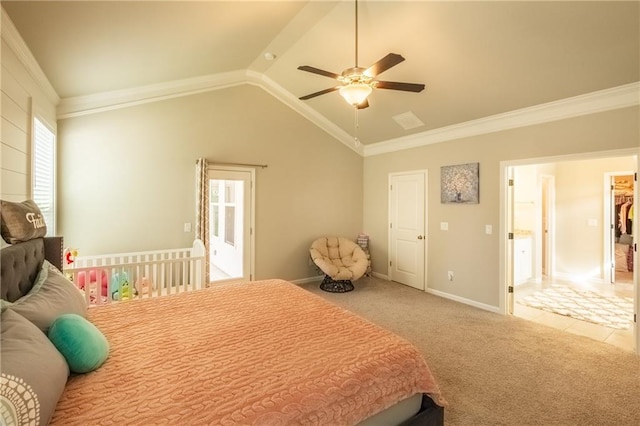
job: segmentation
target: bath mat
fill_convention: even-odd
[[[628,329],[633,322],[633,300],[629,298],[613,296],[604,296],[592,291],[581,291],[569,287],[555,285],[537,292],[516,301],[523,305],[597,324],[616,329]]]

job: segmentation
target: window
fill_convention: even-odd
[[[213,237],[219,237],[219,180],[209,180],[210,194],[210,223],[212,226],[210,231]]]
[[[235,212],[235,185],[238,183],[235,181],[225,181],[225,243],[235,247],[235,219],[236,221]]]
[[[55,134],[39,119],[34,117],[33,159],[32,168],[32,198],[39,207],[43,215],[47,228],[47,235],[55,235],[55,138]]]

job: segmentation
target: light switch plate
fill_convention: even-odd
[[[440,229],[445,231],[448,230],[448,222],[441,222],[440,225]]]
[[[489,235],[492,234],[492,225],[485,225],[485,233]]]

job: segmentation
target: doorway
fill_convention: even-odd
[[[587,155],[568,158],[551,158],[546,161],[504,163],[501,176],[508,177],[510,172],[516,175],[514,195],[510,196],[505,178],[502,200],[504,207],[501,223],[506,234],[511,231],[513,239],[501,244],[504,256],[501,262],[504,273],[501,283],[502,299],[505,303],[505,313],[512,313],[516,316],[618,346],[631,351],[636,350],[639,331],[633,320],[633,312],[637,312],[638,287],[637,282],[637,270],[629,273],[630,281],[626,288],[610,283],[611,262],[604,257],[611,246],[603,235],[612,230],[608,212],[612,209],[609,194],[610,181],[606,176],[614,170],[636,169],[638,165],[638,152],[627,150],[616,155]],[[536,292],[544,292],[549,289],[552,294],[557,288],[569,294],[573,292],[594,294],[606,299],[624,299],[626,322],[619,328],[595,323],[568,313],[559,314],[545,306],[530,307],[523,299]],[[512,293],[508,292],[508,282],[513,282]],[[637,232],[637,223],[628,227]],[[572,299],[568,304],[575,305],[577,299]],[[631,259],[638,258],[631,251]],[[525,177],[523,186],[523,173],[531,175]],[[513,219],[509,221],[509,214],[513,214]],[[602,185],[604,175],[606,186]]]
[[[427,171],[416,171],[415,172],[395,173],[389,175],[389,264],[388,269],[389,279],[418,289],[425,290],[426,250],[426,192]]]
[[[253,169],[228,168],[215,166],[208,169],[209,184],[209,213],[210,281],[250,281],[253,277],[253,264],[254,240],[253,236],[254,210],[254,199],[253,184],[255,173]]]
[[[634,208],[634,194],[635,184],[633,171],[619,171],[605,174],[605,192],[604,203],[607,215],[607,225],[605,229],[605,243],[607,247],[605,254],[605,264],[610,265],[607,271],[607,282],[621,287],[633,284],[633,245],[634,239],[633,230]]]

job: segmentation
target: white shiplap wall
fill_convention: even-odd
[[[22,201],[31,197],[31,139],[32,119],[35,115],[55,132],[56,126],[56,108],[59,98],[55,92],[7,15],[2,8],[1,27],[2,42],[0,51],[1,65],[0,83],[1,88],[0,155],[0,199],[14,201]]]
[[[21,201],[29,197],[30,191],[29,183],[30,169],[30,145],[31,98],[28,92],[21,86],[16,78],[5,68],[4,64],[8,49],[3,45],[2,55],[3,62],[1,80],[2,123],[1,132],[1,160],[1,172],[0,198],[11,201]]]

